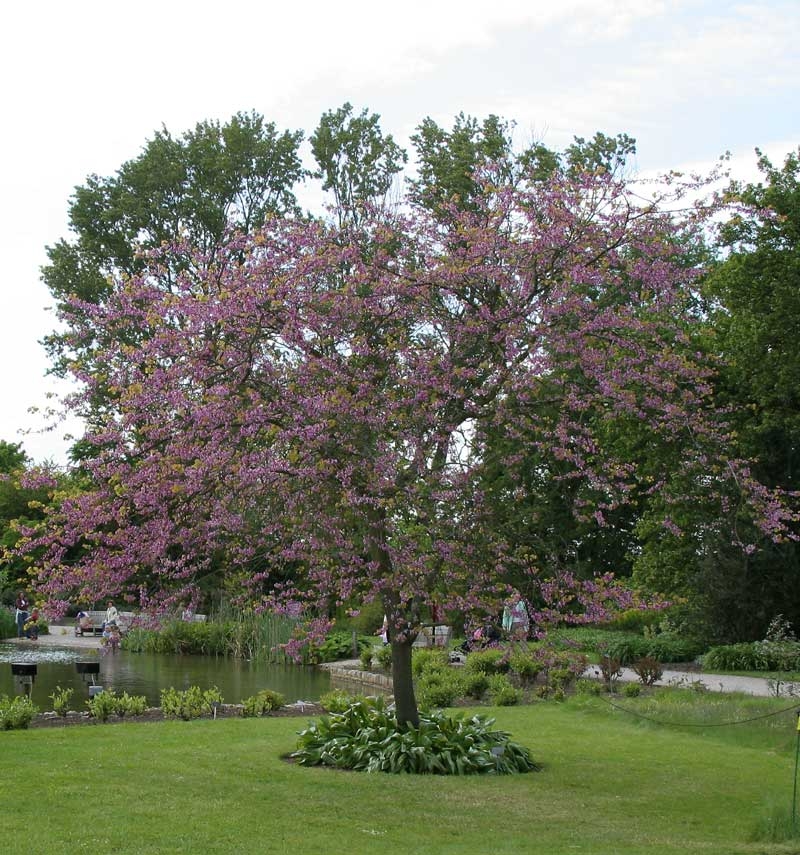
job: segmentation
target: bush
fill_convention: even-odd
[[[248,698],[243,701],[243,717],[259,717],[264,715],[283,706],[285,702],[284,696],[276,691],[266,689],[260,691],[255,695]]]
[[[197,718],[212,712],[213,708],[212,704],[222,703],[223,698],[218,688],[214,687],[204,691],[195,685],[184,691],[180,691],[173,688],[163,689],[160,696],[162,712],[166,718],[179,718],[185,720]]]
[[[500,674],[496,674],[489,678],[489,683],[488,692],[490,701],[493,705],[500,706],[510,706],[518,704],[522,698],[522,693],[512,685],[507,676]]]
[[[418,680],[415,689],[416,698],[420,708],[426,710],[451,706],[456,699],[462,695],[463,689],[459,676],[453,672],[443,671],[429,671]]]
[[[543,667],[541,662],[528,653],[522,653],[516,652],[511,654],[509,661],[510,672],[518,678],[523,685],[534,682]]]
[[[701,650],[696,643],[691,640],[664,634],[650,637],[631,636],[627,638],[607,643],[602,651],[612,658],[619,660],[622,665],[627,665],[642,657],[651,657],[659,662],[681,662],[692,661]]]
[[[624,697],[638,697],[641,693],[641,685],[638,683],[625,683],[622,690]]]
[[[602,687],[600,683],[595,680],[585,678],[581,678],[576,681],[575,688],[576,693],[582,695],[591,695],[596,696],[602,694]]]
[[[654,627],[658,625],[664,617],[663,611],[635,609],[628,609],[615,616],[613,619],[605,624],[609,629],[643,634],[645,628]]]
[[[147,710],[147,700],[145,696],[132,696],[125,692],[118,697],[114,690],[106,690],[97,694],[86,702],[91,716],[105,722],[111,714],[121,717],[128,715],[141,715]]]
[[[800,671],[800,643],[793,641],[756,641],[758,642],[743,643],[713,647],[702,657],[703,668],[710,670],[775,671]]]
[[[474,672],[470,673],[465,671],[460,676],[460,684],[465,695],[477,700],[481,699],[489,687],[489,676],[481,672]]]
[[[373,657],[377,662],[379,666],[385,670],[391,670],[392,654],[391,645],[386,645],[375,649]]]
[[[351,694],[339,688],[325,694],[321,697],[319,702],[325,711],[331,713],[339,713],[343,712],[355,704],[362,704],[368,706],[381,707],[386,703],[382,696],[366,696],[359,694]]]
[[[442,671],[449,668],[449,657],[445,650],[438,648],[412,648],[412,672],[414,677],[419,677],[427,673]]]
[[[532,771],[538,768],[531,758],[528,749],[510,741],[508,733],[490,730],[493,720],[476,716],[467,720],[460,716],[451,716],[440,712],[421,716],[419,727],[398,727],[393,713],[382,704],[371,706],[358,703],[339,714],[333,714],[312,724],[300,734],[297,749],[291,756],[303,765],[323,765],[360,771],[377,772],[455,775],[478,774],[507,774]]]
[[[38,713],[38,709],[28,696],[17,696],[10,698],[6,695],[0,695],[0,730],[27,729],[33,717]]]
[[[0,639],[16,637],[16,630],[17,632],[14,616],[14,612],[10,611],[3,607],[0,607]]]
[[[375,650],[372,646],[364,648],[360,655],[360,665],[362,669],[366,671],[370,670]]]
[[[354,658],[352,632],[340,631],[329,634],[320,646],[309,651],[309,658],[315,662],[328,662]],[[371,648],[373,643],[372,639],[364,636],[356,636],[357,655],[367,648]]]
[[[646,656],[638,659],[632,664],[632,668],[643,685],[651,686],[663,677],[663,670],[660,663],[652,657]]]
[[[468,654],[465,665],[465,669],[470,673],[482,673],[488,675],[507,673],[510,666],[510,657],[507,651],[497,648],[490,648],[485,650],[475,651]]]
[[[63,689],[58,685],[53,694],[49,696],[53,702],[53,709],[60,717],[65,717],[69,709],[69,704],[74,691],[72,688]]]

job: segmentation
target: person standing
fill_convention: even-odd
[[[17,637],[20,638],[24,637],[24,626],[29,616],[29,612],[30,602],[26,595],[23,591],[19,591],[18,595],[15,602],[15,617],[17,629]]]

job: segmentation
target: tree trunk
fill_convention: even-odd
[[[416,728],[419,724],[419,716],[414,692],[411,660],[412,656],[412,642],[407,640],[401,641],[392,639],[391,643],[392,651],[392,669],[393,687],[396,715],[398,725],[412,724]]]

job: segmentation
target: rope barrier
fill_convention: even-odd
[[[614,703],[601,696],[597,696],[610,706],[621,711],[636,717],[641,718],[662,726],[687,727],[707,728],[716,727],[734,726],[768,718],[775,716],[784,714],[790,711],[794,711],[799,714],[797,703],[780,710],[734,721],[710,723],[684,722],[676,722],[658,719],[648,715],[634,711]]]

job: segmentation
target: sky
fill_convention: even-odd
[[[380,115],[382,129],[403,145],[426,116],[448,129],[460,111],[481,119],[492,113],[516,123],[517,139],[563,149],[575,136],[626,133],[638,140],[635,167],[643,173],[709,167],[727,150],[735,176],[757,181],[756,146],[778,163],[800,144],[800,1],[743,2],[674,0],[428,0],[271,3],[247,0],[209,3],[204,0],[71,0],[30,0],[5,6],[0,19],[0,259],[3,273],[0,289],[0,439],[20,443],[33,461],[65,464],[70,432],[79,432],[80,424],[69,420],[43,433],[44,411],[69,389],[47,375],[49,363],[39,342],[56,325],[49,293],[39,278],[47,247],[68,236],[69,197],[90,173],[110,177],[163,126],[177,137],[203,120],[227,121],[235,112],[255,110],[280,129],[314,131],[322,114],[347,102]]]

